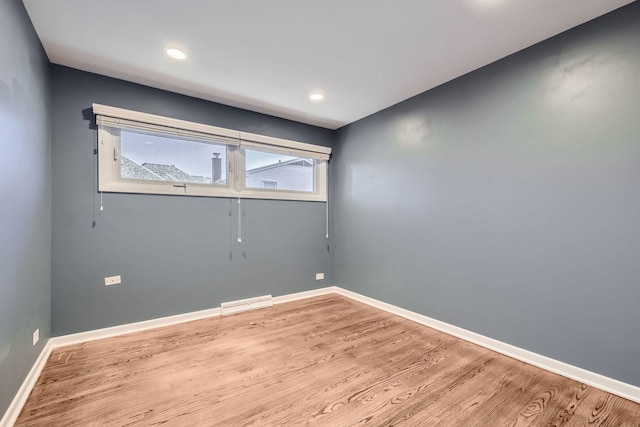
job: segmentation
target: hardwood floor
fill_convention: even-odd
[[[15,425],[20,426],[146,426],[160,425],[193,426],[286,426],[311,424],[321,426],[584,426],[640,426],[640,405],[523,363],[494,352],[340,296],[331,295],[284,304],[270,308],[224,317],[218,317],[66,347],[54,350]]]

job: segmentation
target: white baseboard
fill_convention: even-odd
[[[221,308],[213,308],[204,310],[165,317],[127,324],[110,327],[51,338],[49,343],[52,349],[64,346],[71,345],[101,339],[168,326],[190,321],[219,316],[221,315]],[[289,294],[272,298],[273,305],[338,292],[334,286],[329,287]]]
[[[338,293],[337,287],[333,286],[322,288],[306,291],[279,296],[273,298],[273,304],[281,304],[285,303],[314,297],[324,295],[335,293]]]
[[[640,387],[629,384],[574,366],[512,345],[452,325],[360,294],[335,286],[336,293],[429,327],[516,359],[551,372],[558,374],[640,404]]]
[[[52,349],[75,344],[122,335],[130,333],[143,331],[156,328],[173,325],[190,321],[219,316],[221,315],[221,308],[213,308],[204,310],[165,317],[127,324],[72,334],[51,338],[50,342]]]
[[[274,297],[272,301],[274,305],[335,293],[454,336],[540,368],[572,379],[635,402],[640,403],[640,387],[629,384],[559,361],[541,355],[437,320],[345,289],[335,286],[322,288]],[[205,310],[171,316],[84,332],[51,338],[45,346],[0,422],[0,427],[10,427],[14,424],[41,372],[52,350],[59,347],[177,324],[222,315],[219,307]]]
[[[49,340],[44,346],[41,352],[22,384],[4,415],[0,421],[0,427],[8,427],[13,426],[19,415],[28,397],[36,383],[52,351]]]

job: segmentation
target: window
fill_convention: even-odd
[[[231,197],[327,201],[327,163],[331,149],[326,147],[252,134],[190,122],[94,104],[94,111],[98,125],[99,191],[116,192]]]
[[[227,150],[226,145],[198,141],[194,141],[127,130],[122,129],[120,133],[120,178],[159,181],[164,181],[221,185],[226,185],[227,170],[222,168],[222,164],[226,166]]]

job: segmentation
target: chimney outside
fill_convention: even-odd
[[[222,167],[222,160],[220,157],[220,153],[215,153],[214,151],[212,161],[212,183],[216,183],[221,177]]]

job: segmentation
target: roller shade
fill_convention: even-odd
[[[112,127],[156,134],[162,134],[200,140],[212,141],[229,145],[238,146],[240,142],[239,137],[239,132],[228,129],[192,122],[175,119],[97,104],[93,104],[93,110],[96,117],[96,123],[100,126]]]
[[[330,159],[331,148],[312,144],[244,132],[150,114],[114,107],[97,104],[93,104],[93,111],[96,116],[96,123],[100,126],[129,129],[144,132],[156,133],[217,142],[257,150],[271,150],[288,155],[323,160]]]

